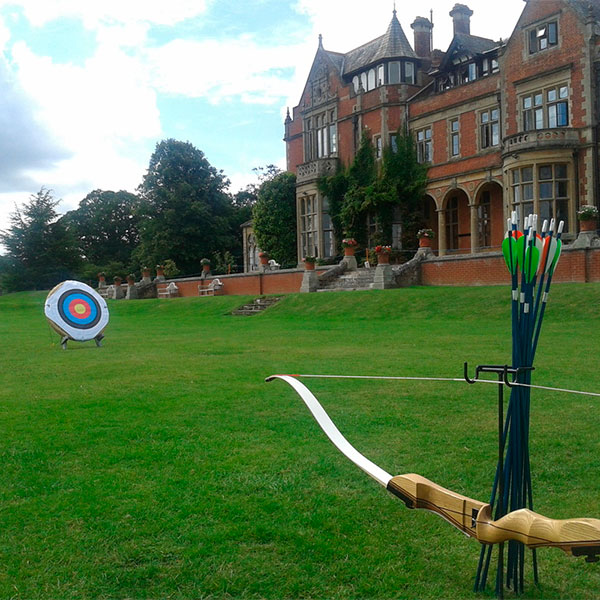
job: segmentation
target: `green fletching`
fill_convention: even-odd
[[[536,244],[532,244],[527,247],[525,255],[525,261],[524,270],[527,283],[530,283],[536,274],[539,265],[541,253],[537,245]]]
[[[510,273],[514,275],[516,273],[517,265],[517,240],[515,240],[513,236],[509,236],[504,239],[502,243],[502,250],[507,267]]]

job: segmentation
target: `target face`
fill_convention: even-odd
[[[90,287],[82,283],[74,281],[65,281],[50,292],[46,300],[45,313],[52,326],[60,333],[66,335],[73,340],[80,341],[92,340],[102,332],[108,323],[108,309],[105,301]]]

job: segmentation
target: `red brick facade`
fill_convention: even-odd
[[[597,205],[598,169],[597,114],[600,55],[600,0],[528,0],[509,40],[497,42],[470,34],[470,9],[457,3],[452,11],[456,35],[446,52],[430,51],[431,23],[420,16],[413,24],[417,54],[407,42],[395,12],[386,34],[344,55],[324,50],[321,40],[301,100],[285,121],[288,169],[297,173],[298,257],[308,254],[326,258],[335,254],[337,240],[333,240],[327,202],[317,188],[318,178],[352,162],[361,133],[366,129],[376,144],[386,145],[399,127],[412,131],[423,161],[429,163],[428,184],[423,202],[425,224],[436,231],[435,250],[441,255],[497,251],[502,241],[507,217],[516,209],[521,217],[531,212],[565,221],[564,242],[574,241],[579,229],[575,212],[584,204]]]

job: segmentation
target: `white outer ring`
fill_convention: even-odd
[[[67,280],[58,285],[50,291],[46,299],[44,313],[49,322],[74,341],[87,341],[92,340],[102,333],[109,321],[109,311],[105,300],[91,287],[83,283],[71,280]],[[99,321],[92,327],[88,329],[80,329],[73,327],[64,321],[59,312],[58,307],[58,301],[60,296],[65,292],[71,290],[81,290],[88,294],[96,300],[101,312]]]

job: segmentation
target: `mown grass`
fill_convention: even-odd
[[[0,297],[0,598],[472,598],[479,545],[425,511],[409,511],[350,463],[331,446],[295,393],[281,382],[263,383],[273,373],[308,373],[461,376],[463,363],[505,363],[510,357],[509,289],[497,288],[433,288],[288,296],[264,314],[246,319],[228,314],[245,299],[226,297],[110,303],[111,317],[103,349],[91,343],[71,344],[65,353],[43,319],[44,293],[18,294]],[[391,473],[417,472],[445,486],[481,500],[489,499],[496,453],[496,387],[455,383],[310,380],[309,385],[355,447]],[[595,398],[533,391],[531,446],[536,509],[553,518],[600,516],[599,402]],[[552,292],[539,348],[534,383],[599,391],[600,310],[598,285],[556,285]],[[539,551],[541,588],[534,588],[528,571],[525,598],[597,598],[600,594],[600,568],[550,549]]]

